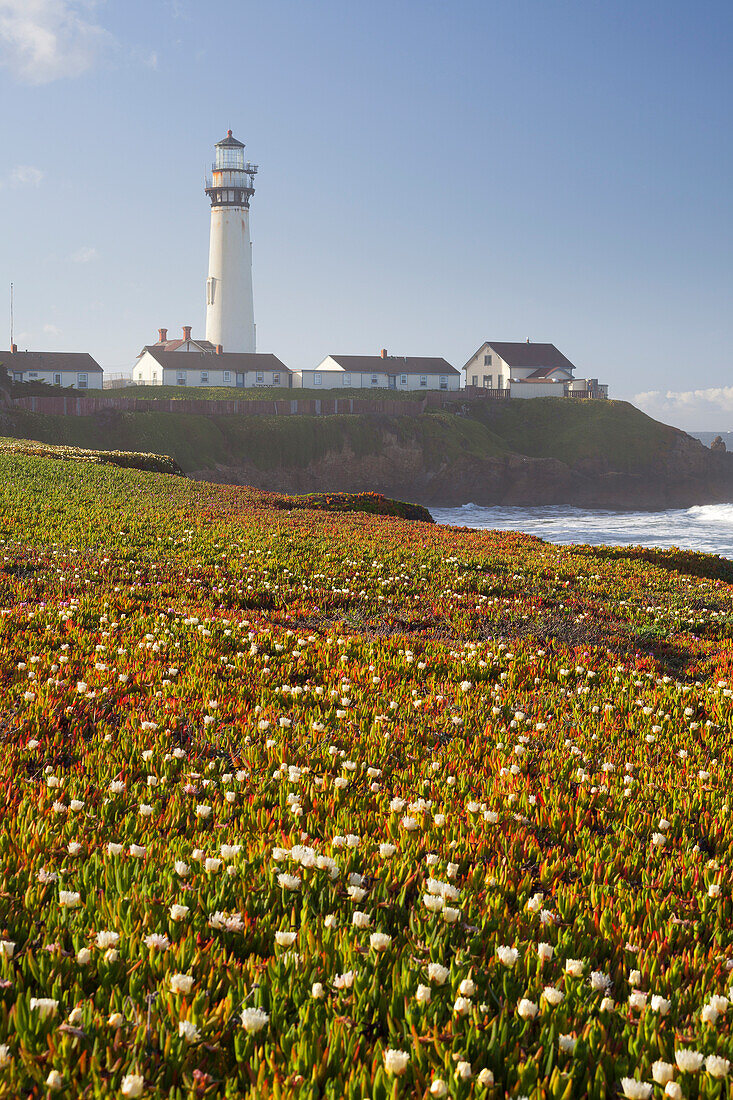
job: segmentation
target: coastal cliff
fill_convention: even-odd
[[[733,501],[733,455],[711,451],[686,433],[655,421],[625,402],[584,402],[549,398],[523,401],[476,401],[420,416],[204,416],[184,413],[106,410],[92,416],[48,416],[16,410],[0,410],[0,435],[82,447],[156,452],[170,455],[188,476],[198,480],[235,484],[288,493],[371,492],[439,507],[472,502],[483,506],[567,504],[601,508],[656,509]]]

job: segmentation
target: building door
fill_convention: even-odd
[[[396,389],[396,376],[388,375],[388,385],[389,389]]]

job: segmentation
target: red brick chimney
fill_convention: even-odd
[[[223,346],[222,344],[218,344],[217,346],[216,344],[216,354],[220,355],[223,354]]]
[[[13,343],[12,345],[11,343],[11,353],[13,354],[17,353],[18,349],[17,344]]]
[[[388,356],[388,354],[387,349],[382,348],[380,352],[380,357],[385,360]]]
[[[167,328],[159,328],[158,332],[159,336],[158,343],[167,343]]]
[[[183,326],[183,341],[187,341],[191,340],[191,332],[192,326]]]

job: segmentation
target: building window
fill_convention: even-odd
[[[407,385],[407,375],[403,373],[400,377],[400,381],[401,385]]]
[[[225,371],[224,374],[224,381],[226,382],[230,382],[231,378],[230,373],[230,371]]]
[[[487,354],[485,355],[484,356],[484,366],[488,366],[492,365],[492,356],[491,354]]]
[[[13,381],[23,382],[23,371],[13,371]]]
[[[29,378],[36,378],[37,376],[37,372],[35,371],[29,371]]]
[[[321,386],[321,373],[314,373],[313,378],[313,386]]]
[[[420,378],[420,382],[419,380],[420,387],[427,387],[427,376],[425,375],[421,375]]]
[[[157,371],[153,371],[152,374],[152,382],[155,383],[157,382]]]
[[[440,376],[439,381],[441,390],[448,390],[448,383],[447,376]]]
[[[274,372],[272,378],[273,385],[280,385],[281,381],[281,377],[279,372]]]
[[[472,380],[471,384],[475,387],[478,387],[478,376],[472,376]]]
[[[177,375],[177,385],[182,386],[186,386],[187,382],[187,376],[185,371],[179,371]]]
[[[345,372],[342,376],[342,382],[343,386],[350,387],[352,383],[351,378],[351,372]]]
[[[208,384],[209,380],[209,376],[208,371],[200,371],[200,382],[203,384]]]
[[[207,280],[207,305],[214,305],[215,289],[216,279],[213,277],[209,277]]]
[[[87,373],[79,373],[77,376],[77,383],[79,389],[84,389],[88,388],[88,377]]]
[[[264,384],[264,371],[256,371],[256,384]]]
[[[61,385],[61,375],[60,373],[56,373],[55,375],[54,373],[54,385]]]
[[[502,389],[503,387],[503,376],[499,375],[498,377],[497,375],[497,389]]]
[[[378,377],[376,374],[372,374],[371,379],[371,385],[374,386],[378,385]]]

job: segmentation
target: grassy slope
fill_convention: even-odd
[[[361,457],[381,452],[386,434],[405,446],[421,448],[427,469],[466,456],[485,458],[511,453],[540,458],[552,458],[574,465],[592,462],[620,472],[638,474],[669,452],[682,437],[676,429],[660,424],[625,402],[579,402],[547,398],[512,402],[471,402],[469,418],[437,411],[417,418],[380,416],[280,417],[224,417],[156,412],[120,413],[90,417],[55,417],[18,411],[0,417],[0,431],[3,435],[85,447],[149,451],[170,454],[186,472],[251,461],[260,469],[306,466],[345,448]]]

